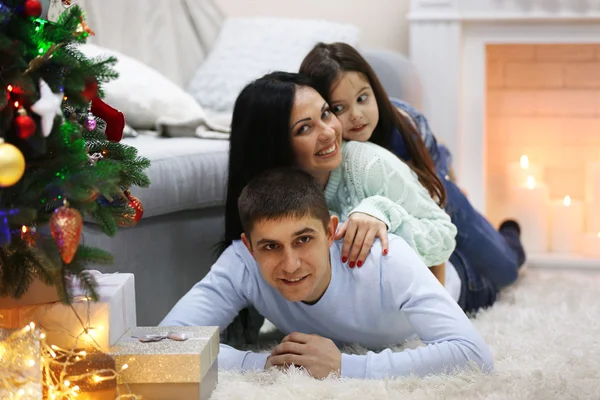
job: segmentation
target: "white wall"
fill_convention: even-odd
[[[408,54],[408,23],[406,16],[409,10],[410,0],[214,0],[228,17],[263,16],[276,16],[306,18],[316,18],[355,24],[362,30],[361,37],[361,46],[365,48],[387,48]]]

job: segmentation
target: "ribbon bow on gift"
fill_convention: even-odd
[[[168,339],[176,341],[185,341],[189,339],[191,335],[185,332],[170,332],[165,335],[155,334],[148,334],[141,336],[131,336],[137,339],[143,343],[152,342],[156,342],[161,341],[165,339]]]

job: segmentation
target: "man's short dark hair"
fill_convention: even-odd
[[[326,231],[330,217],[326,202],[324,191],[317,183],[311,175],[297,168],[286,167],[268,170],[256,176],[244,187],[238,200],[238,205],[241,222],[245,234],[249,236],[255,223],[261,220],[276,220],[284,218],[301,218],[309,215],[322,221]]]

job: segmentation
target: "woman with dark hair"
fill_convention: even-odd
[[[342,258],[343,263],[349,261],[349,267],[360,267],[375,238],[379,237],[382,243],[383,253],[387,255],[387,230],[402,237],[421,257],[427,266],[437,265],[446,261],[454,249],[456,229],[445,212],[432,198],[433,185],[426,189],[411,169],[389,151],[370,143],[352,142],[342,143],[342,127],[324,99],[313,88],[310,79],[294,73],[276,72],[267,75],[247,85],[240,94],[234,106],[230,144],[229,174],[227,192],[225,246],[240,237],[242,229],[237,207],[237,200],[244,186],[257,174],[271,168],[287,166],[297,166],[310,173],[325,190],[328,208],[345,221],[336,238],[344,238],[343,248],[348,255]]]
[[[339,118],[343,126],[345,140],[368,141],[388,149],[410,165],[425,186],[434,188],[430,193],[439,197],[458,229],[456,248],[449,261],[465,283],[459,302],[464,311],[473,311],[493,304],[500,289],[514,282],[518,276],[518,270],[525,260],[525,254],[520,239],[520,227],[514,220],[505,221],[498,231],[481,215],[474,209],[464,194],[449,177],[451,173],[449,152],[438,144],[430,130],[426,118],[407,103],[389,98],[372,68],[356,49],[345,43],[324,44],[319,42],[305,58],[300,68],[300,72],[312,78],[316,89],[329,103],[332,110]]]

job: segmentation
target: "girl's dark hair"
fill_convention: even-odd
[[[248,84],[241,92],[235,102],[232,119],[230,141],[228,178],[225,211],[225,237],[221,245],[222,251],[234,241],[239,239],[243,231],[238,208],[238,199],[243,189],[254,177],[267,170],[279,167],[291,167],[296,164],[290,134],[290,119],[296,92],[299,87],[313,87],[312,81],[303,75],[276,71],[268,74]]]
[[[330,90],[344,72],[357,72],[365,76],[372,87],[379,111],[379,121],[369,140],[374,143],[392,151],[393,127],[397,128],[406,146],[410,159],[407,163],[417,175],[421,183],[428,191],[432,198],[436,199],[439,205],[444,206],[446,199],[446,192],[443,184],[436,174],[434,163],[419,133],[412,123],[394,107],[374,71],[366,60],[350,45],[338,42],[329,44],[321,43],[317,44],[305,58],[300,66],[300,73],[311,78],[315,88],[329,103],[331,99]]]

